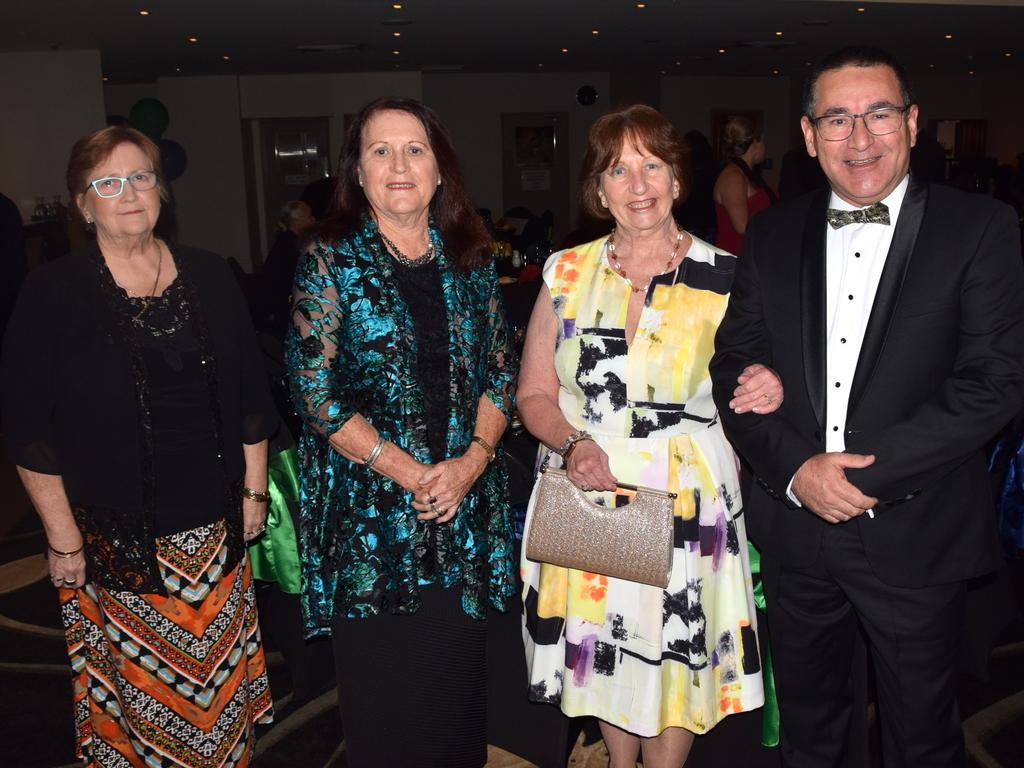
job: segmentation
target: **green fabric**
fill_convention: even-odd
[[[278,582],[280,589],[288,594],[300,594],[300,571],[296,533],[287,502],[298,503],[299,487],[297,452],[295,446],[269,457],[268,466],[270,500],[266,522],[267,532],[248,547],[248,553],[254,577],[261,580]]]
[[[766,747],[775,747],[779,745],[780,719],[776,688],[775,688],[771,649],[766,636],[764,644],[764,656],[762,660],[762,667],[764,686],[764,703],[762,711],[762,731],[761,744]],[[761,573],[761,555],[753,544],[748,541],[749,562],[752,576],[759,577]],[[753,587],[754,605],[763,613],[766,609],[766,599],[764,593],[762,578],[757,578]]]

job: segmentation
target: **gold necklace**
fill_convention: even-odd
[[[133,297],[140,299],[142,303],[142,308],[130,319],[133,323],[138,322],[141,317],[149,310],[151,302],[157,289],[161,275],[162,265],[162,249],[158,246],[158,262],[156,276],[148,295]],[[115,284],[125,292],[125,294],[132,298],[127,290],[114,279]]]
[[[635,286],[620,263],[616,251],[616,247],[614,241],[616,230],[613,229],[609,236],[607,243],[607,249],[609,258],[609,262],[613,270],[621,276],[633,293],[639,293],[648,291],[648,286]],[[684,237],[684,231],[679,231],[676,236],[674,247],[667,261],[662,273],[670,271],[678,253],[680,245]]]

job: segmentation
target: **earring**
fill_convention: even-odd
[[[599,196],[601,205],[605,208],[608,208],[608,202],[606,197],[602,194],[600,195]]]
[[[680,186],[678,182],[674,184],[673,189],[673,198],[676,199],[679,197],[680,193]]]
[[[359,179],[358,181],[358,185],[361,187],[365,186],[364,185],[364,183],[362,179]]]
[[[440,186],[442,182],[442,179],[440,178],[438,178],[437,182],[437,186]]]
[[[92,218],[89,214],[85,214],[84,217],[86,224],[90,224],[94,223]]]

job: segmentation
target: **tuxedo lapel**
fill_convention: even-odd
[[[866,328],[851,389],[848,410],[848,414],[852,414],[873,373],[885,342],[922,223],[928,195],[928,186],[911,176],[876,293]]]
[[[826,211],[830,192],[825,190],[816,195],[809,208],[803,234],[801,261],[801,308],[802,340],[805,380],[809,399],[819,427],[824,423],[825,408],[826,338],[825,262],[826,254]]]

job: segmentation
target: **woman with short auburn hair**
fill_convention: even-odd
[[[529,324],[518,393],[522,423],[543,443],[542,453],[596,504],[629,510],[625,483],[676,492],[674,558],[668,589],[522,559],[524,625],[531,700],[557,704],[569,716],[597,716],[614,768],[633,767],[641,751],[646,768],[677,768],[685,762],[695,734],[704,733],[729,714],[761,706],[763,694],[736,458],[724,435],[712,400],[708,368],[717,327],[724,313],[736,261],[677,227],[672,210],[687,190],[686,148],[668,120],[650,107],[637,106],[599,118],[591,130],[581,176],[583,206],[615,222],[611,236],[551,255],[542,273],[547,290],[539,296]],[[741,376],[734,408],[765,414],[777,409],[783,395],[777,378],[763,366],[752,366]],[[536,503],[536,491],[527,512],[527,537]]]

